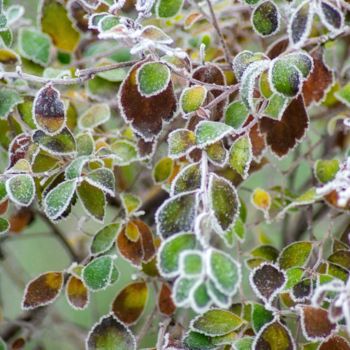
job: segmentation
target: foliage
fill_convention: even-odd
[[[122,350],[128,349],[189,350],[221,349],[248,350],[350,350],[350,147],[350,75],[349,70],[350,6],[347,0],[203,0],[52,0],[28,1],[0,0],[0,257],[1,277],[0,296],[0,349],[56,349],[53,338],[61,339],[57,349]],[[54,237],[60,245],[48,249],[44,240]],[[40,259],[40,271],[29,266],[34,259]],[[66,254],[64,263],[55,260],[55,254]],[[18,288],[23,301],[15,299]],[[17,254],[21,242],[24,248]]]

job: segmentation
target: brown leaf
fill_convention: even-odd
[[[130,70],[128,75],[123,82],[119,90],[118,97],[118,103],[120,108],[121,114],[127,123],[130,123],[133,130],[146,141],[150,141],[156,138],[162,130],[163,121],[170,121],[173,117],[177,109],[177,103],[171,80],[170,81],[167,88],[157,95],[148,97],[142,96],[138,90],[136,78],[137,71],[140,66],[150,60],[145,60],[134,65]]]
[[[126,231],[125,227],[124,227],[117,237],[117,239],[116,243],[119,251],[122,256],[136,266],[140,266],[142,262],[143,256],[143,251],[142,244],[141,240],[134,242],[128,239],[125,231]]]
[[[328,340],[321,344],[318,350],[350,350],[350,345],[348,341],[344,338],[339,336],[332,336],[332,337],[328,339]]]
[[[89,294],[88,290],[82,281],[82,280],[72,275],[68,280],[67,282],[66,289],[66,296],[69,303],[74,308],[82,310],[83,309],[88,305],[89,299]]]
[[[305,105],[308,106],[314,102],[320,102],[325,96],[329,88],[333,82],[333,75],[332,71],[328,68],[324,62],[323,57],[323,52],[322,48],[321,48],[311,54],[314,63],[314,67],[307,80],[304,82],[302,91],[304,98]]]
[[[11,215],[9,220],[10,226],[10,231],[12,232],[19,233],[24,229],[32,222],[33,218],[33,213],[30,209],[26,208],[23,207],[16,212]]]
[[[260,129],[259,123],[256,123],[251,129],[250,127],[249,136],[252,146],[252,153],[255,160],[258,161],[260,160],[266,148],[266,144],[264,136],[261,134]],[[247,120],[248,124],[251,120],[250,121],[251,116],[250,115]]]
[[[176,310],[176,307],[171,296],[172,292],[169,285],[167,283],[163,283],[158,297],[158,305],[160,312],[168,316],[172,315]]]
[[[25,134],[21,134],[16,136],[10,144],[8,154],[9,152],[9,164],[8,168],[10,168],[16,164],[20,159],[25,159],[27,156],[29,148],[32,142],[31,137]]]
[[[289,38],[284,37],[280,39],[275,41],[274,41],[270,47],[268,47],[266,54],[270,59],[273,59],[277,57],[281,54],[288,48],[289,44]]]
[[[293,99],[285,111],[280,121],[265,117],[262,118],[260,124],[260,129],[263,134],[265,134],[267,144],[269,145],[273,153],[275,153],[278,157],[282,157],[287,154],[289,150],[293,149],[297,143],[301,141],[304,136],[309,124],[309,119],[304,104],[302,96],[300,94],[297,98]]]

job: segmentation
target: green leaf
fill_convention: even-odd
[[[137,71],[136,76],[138,88],[139,92],[142,96],[149,97],[160,94],[163,91],[168,87],[171,77],[169,68],[164,64],[157,62],[147,62],[140,66]]]
[[[112,246],[115,241],[116,237],[119,232],[121,228],[121,224],[120,222],[116,222],[116,223],[109,224],[105,226],[96,233],[91,243],[90,250],[92,255],[95,255],[103,253],[109,250]]]
[[[191,291],[190,296],[190,304],[194,311],[198,313],[201,313],[205,311],[210,307],[211,303],[211,299],[209,294],[208,293],[207,287],[205,282],[200,282],[195,285]]]
[[[337,99],[348,107],[350,107],[350,83],[348,83],[339,90],[335,93],[335,96]]]
[[[192,230],[194,223],[196,208],[197,201],[196,197],[196,193],[183,193],[170,198],[161,205],[157,211],[156,216],[157,230],[158,234],[165,238],[166,238],[180,232],[187,232]]]
[[[85,164],[89,161],[89,157],[83,156],[75,159],[68,165],[65,171],[65,177],[67,180],[71,180],[77,178],[81,176],[81,173]]]
[[[157,183],[162,183],[166,181],[171,175],[173,170],[173,163],[174,163],[172,159],[168,157],[164,157],[159,160],[156,164],[153,169],[153,178],[156,184]]]
[[[239,129],[243,126],[249,115],[249,111],[245,104],[241,101],[234,101],[229,104],[225,111],[225,123],[233,128],[237,130]]]
[[[217,309],[212,309],[199,316],[190,322],[190,327],[192,330],[203,334],[209,336],[217,336],[224,335],[233,331],[237,329],[242,325],[243,321],[242,319],[230,311]]]
[[[180,97],[180,104],[181,108],[184,113],[190,113],[195,111],[199,109],[203,104],[205,100],[207,95],[207,91],[203,86],[199,85],[195,85],[188,88],[185,88],[182,93]]]
[[[188,233],[182,233],[171,237],[164,241],[159,249],[158,256],[158,264],[159,270],[164,277],[169,278],[176,277],[179,273],[179,268],[180,254],[184,251],[194,249],[196,244],[196,239],[194,234]]]
[[[269,99],[268,104],[264,111],[264,116],[269,117],[273,119],[279,120],[281,119],[289,101],[290,100],[282,95],[277,94],[273,94]]]
[[[286,272],[287,278],[287,282],[285,286],[285,290],[289,290],[290,289],[299,282],[300,282],[304,274],[304,269],[303,269],[299,267],[292,267],[294,268],[287,269]]]
[[[315,175],[318,181],[322,183],[326,183],[334,179],[334,178],[336,174],[339,170],[339,162],[336,158],[332,160],[317,160],[315,164],[314,169]]]
[[[1,180],[0,181],[0,204],[4,202],[7,198],[7,193],[6,188],[5,181]]]
[[[55,220],[59,218],[66,210],[70,204],[76,189],[77,182],[75,179],[73,180],[64,181],[49,191],[44,200],[44,209],[45,213],[51,220]]]
[[[208,279],[206,283],[207,283],[207,290],[214,304],[215,304],[220,307],[224,308],[228,308],[231,304],[232,302],[230,297],[225,294],[224,294],[217,289],[213,281],[209,279]]]
[[[257,33],[264,37],[269,36],[274,34],[278,31],[280,24],[280,15],[277,6],[271,1],[267,0],[259,4],[254,10],[252,14],[252,19],[253,27]]]
[[[219,234],[223,234],[233,226],[239,212],[240,203],[235,189],[229,181],[222,177],[220,177],[211,172],[209,180],[209,192],[210,206],[213,213],[213,224],[214,228]]]
[[[192,350],[204,350],[217,349],[221,345],[227,344],[231,344],[237,336],[235,332],[229,333],[223,336],[211,337],[205,335],[194,331],[189,331],[186,335],[183,341],[187,349]]]
[[[102,222],[104,221],[106,206],[106,202],[105,193],[100,189],[90,184],[86,181],[82,181],[77,189],[77,194],[81,202],[83,207],[89,215],[98,222]]]
[[[173,196],[177,194],[197,190],[200,188],[202,175],[201,172],[200,163],[194,163],[186,166],[179,172],[172,182],[171,189],[171,195]]]
[[[0,235],[4,234],[5,233],[9,230],[10,226],[10,225],[7,219],[0,217]]]
[[[91,155],[94,151],[95,147],[93,138],[91,134],[87,132],[86,133],[82,133],[76,136],[76,144],[77,152],[79,156],[87,155]]]
[[[0,119],[3,118],[7,118],[8,116],[13,110],[16,105],[23,102],[23,100],[17,91],[10,89],[6,88],[2,88],[1,90],[0,88]]]
[[[113,268],[113,261],[111,256],[101,256],[103,257],[98,257],[93,260],[85,266],[82,272],[82,277],[85,284],[89,289],[93,291],[97,291],[105,288],[109,285]]]
[[[190,295],[193,289],[196,285],[198,283],[198,279],[196,278],[180,277],[176,279],[176,280],[173,287],[173,299],[176,306],[181,307],[188,307],[190,302]]]
[[[196,145],[196,135],[192,131],[185,129],[178,129],[171,132],[168,137],[169,156],[175,159],[180,158],[188,153],[194,149]]]
[[[49,36],[35,29],[27,28],[20,28],[19,33],[18,41],[19,45],[19,49],[20,55],[40,65],[45,66],[49,63],[51,55],[51,41]]]
[[[18,205],[27,207],[31,204],[34,199],[35,195],[35,184],[33,179],[30,175],[26,174],[19,174],[12,176],[6,182],[6,191],[11,201]]]
[[[249,66],[255,62],[260,61],[266,59],[266,57],[263,53],[257,52],[253,53],[252,51],[244,50],[237,55],[236,55],[233,61],[233,69],[235,76],[239,81],[241,80],[244,73]]]
[[[99,321],[91,330],[88,335],[86,343],[86,350],[136,350],[136,340],[134,336],[128,328],[123,324],[112,314],[101,317]]]
[[[234,340],[234,345],[233,349],[236,350],[251,350],[254,338],[252,337],[245,337],[238,339],[235,342]],[[246,0],[245,0],[246,2],[248,1]]]
[[[251,316],[253,329],[255,333],[258,333],[261,328],[266,324],[272,321],[274,317],[272,311],[266,309],[263,305],[255,303],[252,306],[252,314]]]
[[[236,171],[241,175],[243,179],[247,178],[249,169],[250,168],[250,164],[252,160],[252,145],[249,136],[242,136],[235,141],[232,145],[229,152],[229,164],[232,169]]]
[[[120,195],[123,207],[127,214],[129,214],[129,215],[136,211],[141,207],[142,203],[141,199],[138,197],[132,194],[128,193],[122,193]]]
[[[123,166],[128,165],[138,160],[138,157],[137,148],[135,144],[127,140],[116,140],[111,146],[111,150],[115,156],[115,164],[119,166]]]
[[[204,147],[208,145],[212,144],[220,140],[229,134],[233,132],[233,128],[228,125],[220,122],[208,121],[201,121],[197,126],[195,131],[196,137],[196,142],[199,147]]]
[[[294,267],[304,267],[308,260],[311,254],[313,246],[312,242],[304,241],[299,242],[295,242],[289,245],[283,249],[278,260],[280,267],[285,270]]]
[[[85,178],[85,180],[93,186],[94,186],[100,189],[108,194],[113,197],[115,196],[115,178],[113,173],[110,169],[104,168],[99,168],[89,173]]]
[[[159,18],[169,18],[173,17],[177,15],[181,9],[183,5],[184,0],[158,0],[156,7],[156,13]]]
[[[231,296],[235,294],[237,290],[241,280],[241,274],[240,265],[233,259],[227,254],[221,251],[214,249],[210,249],[208,252],[208,273],[210,277],[214,283],[217,289],[226,295]]]
[[[181,274],[191,278],[192,277],[200,276],[203,273],[204,269],[204,265],[203,258],[200,252],[199,251],[191,250],[187,250],[183,252],[182,252],[180,256],[180,260],[179,263]]]
[[[109,105],[104,103],[100,103],[102,104],[96,104],[91,107],[84,112],[81,116],[79,120],[79,127],[82,129],[92,129],[106,122],[110,119],[111,114]]]

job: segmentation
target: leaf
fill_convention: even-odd
[[[90,250],[92,255],[96,255],[104,253],[109,250],[112,246],[121,228],[121,224],[120,222],[116,222],[111,224],[106,225],[97,232],[94,236],[91,243]]]
[[[139,68],[148,61],[142,61],[134,65],[130,70],[127,76],[120,87],[118,94],[118,102],[122,116],[127,123],[131,124],[132,129],[141,137],[146,141],[150,141],[156,138],[162,130],[163,121],[168,122],[172,119],[177,109],[177,103],[171,80],[169,78],[168,85],[159,94],[148,97],[143,97],[138,88],[138,74]],[[141,109],[143,113],[139,113]]]
[[[176,16],[180,11],[183,5],[183,0],[158,0],[157,4],[156,5],[156,13],[159,18],[170,18]]]
[[[91,134],[87,132],[86,133],[82,133],[77,135],[76,138],[76,144],[77,152],[79,156],[87,155],[91,155],[94,151],[95,145],[94,146],[94,141]]]
[[[336,32],[341,29],[344,25],[344,17],[342,12],[336,7],[327,1],[324,0],[319,3],[318,10],[317,14],[318,13],[323,24],[328,30],[332,32]]]
[[[255,303],[252,306],[252,311],[251,316],[253,329],[255,333],[258,333],[262,327],[266,324],[271,322],[274,319],[272,311],[266,309],[263,305]]]
[[[56,155],[70,155],[76,151],[76,143],[74,137],[68,128],[64,128],[60,133],[53,136],[47,135],[42,130],[38,130],[34,132],[33,137],[33,141],[38,144],[44,150],[51,154]]]
[[[350,106],[350,83],[348,83],[335,93],[335,98],[344,104],[348,107]]]
[[[109,284],[111,279],[113,268],[113,261],[111,257],[107,255],[105,256],[97,257],[85,266],[82,271],[82,278],[85,285],[92,291],[97,291],[106,288]]]
[[[189,307],[190,303],[190,296],[191,292],[198,282],[199,281],[195,278],[179,277],[175,282],[173,288],[173,299],[176,306],[181,307]]]
[[[100,222],[104,221],[106,205],[106,200],[104,192],[100,189],[90,184],[86,181],[82,181],[79,185],[77,189],[77,194],[84,208],[88,214],[92,216],[96,221]]]
[[[223,167],[227,161],[228,157],[228,153],[222,141],[220,141],[213,144],[209,145],[205,148],[205,152],[207,153],[208,159],[214,165],[219,167]]]
[[[209,190],[210,206],[213,213],[213,224],[218,233],[223,234],[232,227],[239,213],[240,203],[235,189],[229,181],[224,178],[220,177],[213,173],[211,173],[209,179]]]
[[[301,242],[295,242],[285,247],[282,251],[279,257],[278,262],[280,267],[284,270],[286,270],[292,267],[304,267],[307,263],[311,255],[313,246],[312,242],[303,241]]]
[[[63,282],[64,280],[62,272],[48,272],[40,275],[29,282],[26,287],[24,293],[24,297],[22,301],[22,308],[26,310],[36,308],[40,306],[44,306],[50,304],[57,299],[63,287]]]
[[[269,36],[274,34],[278,31],[280,24],[280,15],[277,7],[272,1],[268,0],[259,4],[254,10],[252,14],[252,21],[254,30],[259,34],[264,37]]]
[[[75,309],[82,310],[86,308],[88,306],[89,302],[89,292],[88,290],[80,278],[78,278],[72,275],[73,276],[70,276],[67,282],[66,289],[66,297],[69,304]]]
[[[189,331],[185,336],[183,340],[186,349],[193,350],[204,350],[217,349],[221,345],[228,344],[232,344],[233,341],[237,336],[235,332],[229,333],[223,336],[211,337],[205,335],[194,331]]]
[[[129,215],[135,212],[141,207],[142,203],[141,199],[138,197],[132,194],[128,193],[121,193],[120,196],[124,210]]]
[[[306,0],[301,3],[293,13],[289,25],[288,30],[290,42],[292,43],[295,48],[302,47],[309,35],[311,30],[314,15],[313,4]]]
[[[69,16],[68,12],[63,4],[56,0],[44,0],[41,7],[41,14],[39,18],[41,24],[41,28],[43,33],[47,33],[51,38],[55,46],[59,49],[64,51],[71,52],[75,51],[80,39],[80,34],[75,28]]]
[[[93,186],[94,186],[100,189],[106,193],[113,197],[115,196],[115,178],[113,173],[110,169],[104,168],[99,168],[89,173],[85,178],[85,180]]]
[[[27,207],[31,204],[35,197],[35,184],[33,179],[30,175],[26,174],[19,174],[10,177],[6,182],[6,191],[11,201],[18,205]]]
[[[220,122],[206,121],[201,121],[197,126],[195,131],[196,137],[196,142],[198,146],[203,147],[215,143],[223,138],[229,134],[233,132],[233,130],[230,126]]]
[[[188,233],[180,233],[169,238],[163,242],[159,249],[158,254],[158,266],[159,270],[164,277],[169,278],[175,277],[179,274],[179,270],[180,256],[181,252],[195,248],[196,243],[196,239],[194,234]]]
[[[269,193],[263,189],[259,188],[255,188],[253,192],[251,198],[252,204],[258,209],[263,211],[264,212],[268,212],[270,208],[271,204],[271,197]]]
[[[258,350],[266,348],[269,349],[292,350],[296,350],[296,346],[293,339],[291,334],[288,328],[286,328],[283,324],[276,320],[274,320],[261,328],[259,332],[256,336],[252,348],[254,350]]]
[[[102,317],[99,321],[91,330],[88,335],[86,343],[86,350],[107,350],[111,349],[122,350],[136,350],[136,340],[134,336],[128,328],[115,318],[114,314],[110,314]]]
[[[159,207],[156,213],[157,232],[164,238],[170,237],[174,234],[181,232],[187,232],[192,230],[194,223],[195,215],[196,211],[197,197],[196,193],[182,193],[168,199]]]
[[[22,98],[21,97],[18,93],[17,91],[11,89],[5,88],[1,88],[0,91],[0,119],[6,119],[9,115],[14,109],[16,105],[23,102]]]
[[[208,293],[207,287],[205,283],[202,281],[200,281],[196,283],[196,284],[193,288],[190,293],[190,305],[195,312],[198,313],[202,313],[209,309],[211,305],[211,299],[209,294]]]
[[[240,265],[227,254],[221,251],[214,249],[210,249],[208,253],[207,266],[208,274],[218,290],[224,294],[228,296],[233,296],[236,292],[241,281],[241,270]]]
[[[10,225],[7,219],[0,217],[0,236],[8,231],[10,227]]]
[[[180,254],[179,268],[181,272],[181,275],[183,275],[187,277],[197,277],[202,275],[204,271],[204,263],[203,258],[200,252],[195,250],[186,250]]]
[[[133,242],[137,242],[139,240],[140,236],[140,234],[137,225],[136,225],[131,221],[126,224],[125,230],[125,234],[128,239]]]
[[[173,301],[172,296],[172,292],[170,286],[166,283],[162,283],[162,284],[158,297],[157,301],[159,310],[161,313],[167,316],[171,316],[176,311],[176,307]]]
[[[350,349],[350,345],[348,341],[344,338],[336,335],[331,337],[325,341],[319,346],[318,350],[348,350]]]
[[[264,111],[264,116],[269,117],[273,119],[280,120],[283,115],[284,112],[289,103],[289,99],[281,95],[277,94],[273,94],[270,98],[268,102],[268,104]]]
[[[192,320],[190,324],[190,328],[194,331],[209,336],[218,336],[227,334],[239,328],[242,324],[243,320],[230,311],[217,309],[212,309],[199,316]]]
[[[245,179],[247,178],[250,166],[252,159],[252,147],[249,136],[241,136],[233,143],[230,149],[229,154],[229,166]]]
[[[287,279],[286,273],[273,264],[269,263],[263,263],[251,272],[250,277],[250,283],[253,288],[256,295],[263,300],[265,304],[270,304],[276,295],[281,291],[282,291],[286,283]]]
[[[253,339],[255,338],[251,337],[244,337],[237,339],[234,343],[233,349],[236,350],[250,350],[252,349]]]
[[[115,156],[115,161],[113,162],[117,165],[121,166],[128,165],[137,160],[138,160],[138,154],[136,145],[134,143],[127,140],[118,140],[111,144],[111,150]]]
[[[346,250],[339,250],[335,252],[328,257],[328,261],[332,261],[331,262],[340,266],[348,270],[350,270],[350,251]]]
[[[51,41],[49,36],[35,29],[27,28],[20,28],[18,36],[19,51],[20,55],[40,65],[45,66],[50,62],[51,56]]]
[[[225,114],[225,123],[227,124],[236,130],[238,130],[243,126],[249,115],[249,111],[245,104],[241,101],[235,101],[230,103],[226,109]]]
[[[148,289],[147,284],[143,281],[135,282],[128,285],[117,295],[112,304],[112,310],[115,316],[125,324],[128,325],[133,325],[138,321],[142,314],[145,308],[148,298]]]
[[[192,163],[194,164],[189,164],[182,169],[177,175],[172,182],[171,187],[171,197],[181,193],[193,191],[200,189],[202,176],[201,172],[200,163]]]
[[[174,163],[172,159],[168,157],[164,157],[159,160],[156,164],[153,169],[153,176],[155,183],[162,183],[166,181],[171,175],[173,171],[173,169]]]
[[[194,85],[183,90],[180,97],[180,104],[181,108],[184,113],[189,113],[194,112],[200,108],[203,104],[207,96],[207,91],[203,86],[199,85]]]
[[[265,59],[267,57],[262,53],[258,52],[254,53],[252,51],[244,50],[234,57],[233,64],[232,63],[234,74],[238,81],[241,81],[244,73],[249,66],[255,62],[260,61]]]
[[[329,319],[327,310],[317,307],[306,305],[302,306],[299,306],[298,309],[301,315],[301,324],[304,336],[307,340],[312,341],[321,341],[327,338],[337,329],[337,325],[331,322]]]
[[[263,134],[265,134],[267,143],[270,147],[273,153],[282,158],[285,155],[296,146],[296,144],[302,140],[309,125],[309,120],[301,95],[291,102],[284,112],[280,121],[270,119],[265,117],[261,119],[260,125],[260,129]]]
[[[99,103],[101,104],[96,104],[87,109],[81,116],[79,120],[79,127],[82,129],[92,129],[106,122],[110,119],[111,114],[109,105],[105,103]]]
[[[170,133],[168,137],[169,157],[176,159],[181,157],[193,150],[196,145],[196,135],[192,131],[185,129],[176,129]]]

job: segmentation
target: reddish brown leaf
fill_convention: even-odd
[[[116,243],[119,251],[122,256],[136,266],[140,266],[142,262],[143,256],[142,242],[139,239],[136,243],[128,239],[126,234],[125,231],[125,226],[119,234]]]
[[[0,215],[3,215],[7,210],[9,201],[6,198],[4,201],[0,203]]]
[[[82,280],[72,275],[68,280],[67,282],[66,289],[66,296],[68,301],[71,306],[77,309],[83,309],[88,305],[89,299],[89,294],[88,290],[82,281]]]
[[[63,285],[64,278],[62,272],[47,272],[49,273],[44,273],[34,279],[27,284],[24,294],[24,298],[22,302],[22,307],[25,309],[31,309],[50,304],[58,297]]]
[[[134,220],[133,223],[136,224],[139,230],[141,237],[143,253],[143,262],[147,262],[151,260],[155,254],[156,253],[153,236],[149,226],[142,221],[140,220]]]
[[[119,320],[123,322],[128,325],[134,324],[140,317],[144,309],[147,302],[148,296],[148,289],[147,285],[144,281],[132,283],[127,286],[118,294],[113,302],[112,306],[112,310]]]
[[[269,145],[273,153],[275,153],[278,157],[282,157],[288,153],[288,151],[295,147],[297,143],[301,141],[304,136],[309,124],[309,119],[304,104],[302,96],[300,95],[289,104],[284,113],[280,121],[265,117],[262,118],[260,124],[260,129],[263,134],[265,134],[267,144]]]
[[[321,48],[311,54],[314,62],[314,67],[307,80],[304,82],[302,91],[304,98],[305,105],[307,106],[314,102],[320,102],[325,96],[329,87],[333,84],[333,75],[332,71],[328,68],[324,62],[323,57],[323,51]]]
[[[332,336],[332,337],[328,339],[328,340],[321,344],[318,350],[350,350],[350,345],[348,341],[344,338],[339,336]]]
[[[10,226],[10,231],[12,232],[19,233],[24,229],[32,222],[33,218],[33,214],[31,210],[23,207],[16,212],[11,215],[9,220]]]
[[[336,329],[336,324],[332,323],[329,319],[327,310],[317,307],[307,305],[300,307],[302,322],[302,327],[305,338],[311,341],[316,341],[325,339],[331,335]]]
[[[169,316],[173,314],[176,310],[176,306],[175,306],[171,296],[172,291],[171,291],[170,287],[167,283],[163,283],[158,297],[158,305],[160,312],[164,314]]]
[[[21,337],[22,338],[16,338],[18,339],[14,340],[11,346],[11,350],[19,350],[24,349],[24,348],[26,344],[26,343],[25,339]]]
[[[127,123],[130,123],[134,131],[141,137],[147,141],[150,141],[156,138],[162,130],[163,121],[170,121],[173,117],[177,108],[177,103],[173,88],[172,82],[170,81],[167,88],[157,95],[149,97],[142,96],[138,90],[136,78],[136,74],[139,67],[148,60],[145,60],[136,64],[131,68],[127,77],[126,77],[119,90],[118,99],[121,114]]]
[[[21,159],[25,159],[27,155],[31,141],[31,137],[25,134],[20,134],[15,137],[11,143],[9,147],[9,168],[13,166]]]
[[[289,39],[284,37],[278,40],[274,41],[270,47],[268,47],[266,54],[270,59],[273,59],[277,57],[287,49],[289,45]]]
[[[250,127],[249,136],[252,146],[252,151],[254,159],[258,161],[260,160],[266,147],[266,144],[265,139],[261,133],[259,124],[257,122],[251,129]],[[246,125],[250,123],[252,119],[252,116],[249,116],[247,120]]]

